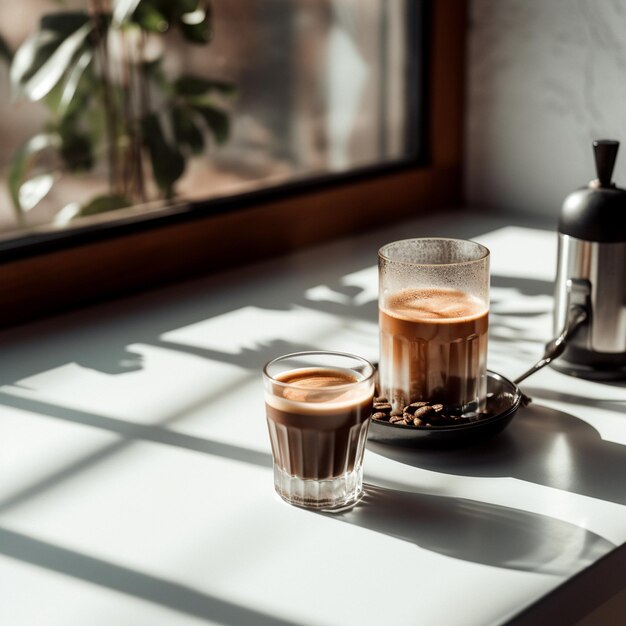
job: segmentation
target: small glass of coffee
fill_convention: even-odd
[[[357,356],[339,352],[313,351],[289,354],[273,360],[266,365],[263,371],[267,420],[274,462],[274,482],[277,493],[289,503],[310,508],[330,510],[351,506],[360,499],[362,492],[362,463],[370,416],[372,412],[375,369],[367,360]]]
[[[446,414],[474,417],[484,411],[486,399],[486,375],[489,291],[489,250],[480,244],[470,241],[440,238],[422,238],[397,241],[383,246],[379,252],[379,305],[380,351],[379,382],[382,394],[388,397],[394,409],[400,409],[413,402],[425,401],[444,405]]]

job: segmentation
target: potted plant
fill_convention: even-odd
[[[107,193],[98,195],[82,205],[73,204],[66,207],[66,218],[90,215],[157,199],[168,200],[175,196],[175,183],[182,176],[188,157],[204,151],[207,141],[224,142],[229,135],[229,116],[219,103],[236,92],[232,84],[188,74],[172,77],[163,69],[167,49],[163,40],[176,32],[185,45],[209,45],[213,35],[210,3],[206,0],[90,0],[83,11],[61,11],[42,16],[38,29],[21,44],[12,57],[10,71],[11,86],[15,97],[44,103],[50,112],[50,118],[44,129],[24,143],[15,153],[8,171],[8,184],[13,205],[21,225],[26,225],[25,215],[45,197],[59,176],[93,169],[97,163],[104,161],[108,180]]]

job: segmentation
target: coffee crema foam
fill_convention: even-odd
[[[450,322],[455,323],[482,315],[486,312],[486,307],[478,298],[462,291],[451,289],[440,289],[409,289],[394,293],[386,297],[382,307],[388,315],[410,321],[418,321],[427,320],[435,323],[439,322],[443,323]]]
[[[364,380],[351,371],[332,368],[324,368],[316,367],[291,370],[275,377],[276,382],[290,386],[275,385],[274,394],[266,394],[266,402],[279,410],[288,411],[296,410],[301,413],[322,413],[340,410],[350,407],[367,399],[371,394],[370,386],[346,387]]]

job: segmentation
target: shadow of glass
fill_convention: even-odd
[[[366,484],[363,499],[351,510],[337,514],[326,514],[342,521],[407,541],[425,549],[458,559],[502,568],[558,575],[565,575],[590,564],[614,547],[611,542],[581,527],[549,517],[501,506],[460,498],[440,496],[406,491],[400,486],[382,486]]]
[[[198,591],[190,587],[160,578],[29,537],[7,529],[0,528],[0,553],[23,562],[142,599],[178,612],[213,622],[233,626],[297,626],[293,622]]]
[[[510,477],[619,504],[626,505],[626,495],[622,478],[626,473],[626,446],[603,440],[592,426],[570,414],[533,403],[520,411],[505,431],[490,440],[467,448],[445,450],[402,448],[368,441],[368,447],[378,454],[406,464],[434,471],[463,476],[490,477]]]

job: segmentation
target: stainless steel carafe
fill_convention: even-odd
[[[617,187],[611,182],[619,141],[600,140],[593,143],[598,178],[585,187],[568,195],[563,205],[559,222],[558,260],[556,282],[554,318],[554,333],[558,337],[579,314],[575,332],[568,333],[567,343],[561,357],[550,364],[557,370],[580,377],[598,380],[626,378],[626,190]]]

